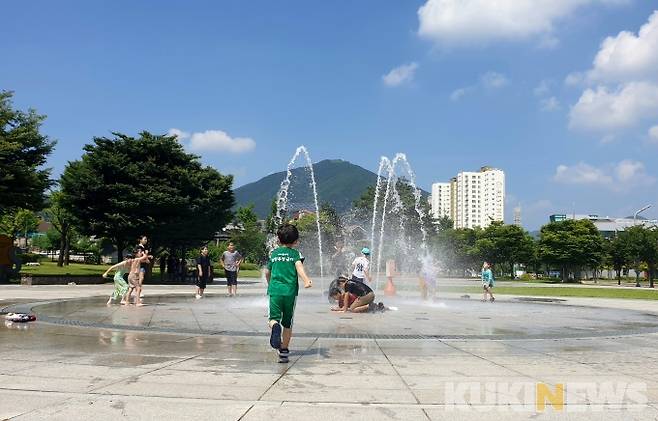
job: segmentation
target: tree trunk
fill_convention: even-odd
[[[67,236],[65,243],[64,258],[64,265],[68,266],[70,261],[70,238]]]
[[[619,287],[621,284],[621,269],[617,270],[616,271],[616,275]]]
[[[650,265],[648,269],[649,282],[650,288],[654,288],[654,271],[655,269],[653,265]]]
[[[561,282],[564,283],[567,281],[568,274],[567,273],[567,268],[566,266],[562,266],[561,275]]]
[[[512,263],[511,266],[511,272],[510,270],[511,276],[511,280],[514,280],[515,278],[514,263]]]
[[[60,240],[59,255],[57,265],[59,267],[63,267],[64,263],[65,252],[66,246],[66,239],[64,235],[61,235]]]

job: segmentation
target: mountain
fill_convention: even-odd
[[[376,184],[377,180],[376,174],[359,166],[343,160],[323,160],[313,165],[318,195],[319,204],[330,203],[341,213],[350,209],[354,201],[359,198],[369,186]],[[234,190],[237,207],[253,204],[255,211],[260,218],[266,218],[270,213],[272,201],[276,196],[287,172],[283,171],[266,176],[255,182],[240,187]],[[313,207],[313,199],[309,173],[305,167],[292,169],[293,174],[289,191],[289,210],[294,210]],[[427,191],[422,194],[427,195]]]

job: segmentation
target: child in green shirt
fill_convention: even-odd
[[[299,234],[297,228],[290,224],[283,224],[277,231],[277,235],[280,245],[277,249],[273,250],[270,256],[265,274],[268,284],[269,306],[269,326],[271,330],[270,345],[275,349],[279,350],[279,362],[284,363],[288,362],[289,351],[288,347],[292,336],[292,326],[297,295],[299,290],[298,281],[300,276],[304,282],[304,288],[311,288],[312,282],[306,273],[303,265],[304,257],[294,247],[298,244]]]

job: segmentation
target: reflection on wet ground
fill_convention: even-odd
[[[399,310],[372,314],[332,313],[325,299],[316,295],[306,295],[297,300],[295,332],[304,336],[332,336],[359,335],[383,338],[396,335],[450,338],[497,338],[502,339],[601,336],[645,333],[658,331],[658,316],[640,311],[573,306],[564,303],[508,302],[484,303],[474,300],[446,300],[439,302],[388,299],[386,304]],[[37,305],[33,309],[41,319],[50,322],[69,323],[108,328],[135,328],[186,334],[267,335],[267,297],[246,295],[235,298],[212,296],[199,300],[186,296],[151,296],[146,307],[122,306],[105,306],[103,297],[69,300]]]

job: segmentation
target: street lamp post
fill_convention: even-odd
[[[652,204],[649,204],[636,211],[634,214],[633,222],[633,226],[636,226],[637,220],[637,216],[642,212],[652,207]],[[635,272],[636,278],[636,287],[640,287],[641,286],[639,280],[639,275],[637,272],[637,267],[636,270],[636,274]]]
[[[637,217],[640,213],[652,207],[652,204],[649,204],[640,209],[635,212],[633,220],[633,226],[635,226],[636,225]]]

